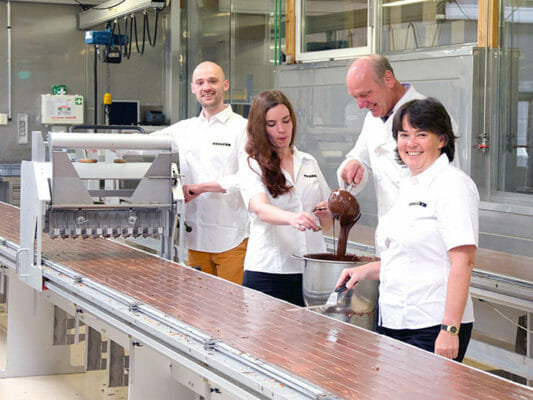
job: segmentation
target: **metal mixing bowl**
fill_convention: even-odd
[[[325,304],[329,296],[334,290],[338,279],[343,269],[366,264],[377,259],[373,257],[359,257],[363,259],[357,262],[320,259],[323,254],[308,254],[301,256],[293,256],[304,262],[303,283],[303,294],[304,300],[307,306],[317,306]],[[364,280],[357,283],[355,287],[351,290],[347,291],[345,296],[341,296],[340,301],[337,307],[330,308],[314,307],[314,310],[334,318],[360,326],[369,329],[375,329],[375,320],[377,313],[378,290],[379,282],[374,280]],[[374,305],[371,312],[362,315],[357,313],[353,310],[352,305],[357,303],[362,299]]]

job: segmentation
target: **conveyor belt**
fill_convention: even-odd
[[[415,399],[516,400],[533,399],[533,390],[436,356],[377,334],[323,316],[305,309],[294,311],[295,306],[203,273],[158,258],[105,239],[52,240],[43,236],[44,257],[115,292],[119,292],[197,329],[220,343],[262,360],[274,367],[323,389],[323,393],[329,393],[344,399]],[[17,208],[0,203],[0,235],[11,242],[18,243],[19,212]]]

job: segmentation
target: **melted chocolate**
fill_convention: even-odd
[[[357,222],[361,215],[359,203],[348,191],[340,189],[335,189],[331,194],[328,200],[328,207],[334,219],[339,220],[340,228],[337,249],[337,256],[342,257],[345,255],[346,251],[348,236],[349,232],[355,223]]]

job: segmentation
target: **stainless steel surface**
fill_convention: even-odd
[[[335,289],[337,281],[342,271],[346,268],[363,265],[370,261],[358,262],[320,260],[313,258],[313,255],[305,255],[301,257],[295,256],[304,262],[303,283],[303,290],[304,300],[307,306],[319,306],[313,309],[329,316],[369,329],[374,329],[378,296],[379,281],[367,280],[358,282],[354,288],[348,291],[338,299],[334,299],[334,305],[328,304],[329,297]]]
[[[347,287],[346,289],[345,282],[344,284],[337,288],[329,295],[327,300],[325,304],[324,303],[325,308],[333,307],[337,306],[338,303],[341,298],[346,295]]]
[[[61,149],[65,148],[72,149],[87,149],[136,150],[165,150],[170,151],[171,147],[171,137],[164,135],[148,135],[124,133],[125,134],[107,133],[103,134],[87,133],[72,133],[54,132],[49,138],[49,144],[51,149]]]
[[[42,232],[46,232],[53,238],[142,237],[157,237],[160,241],[160,255],[171,260],[174,255],[174,241],[178,211],[183,215],[183,208],[176,203],[183,202],[183,196],[174,197],[172,184],[179,186],[179,178],[172,166],[171,145],[169,137],[124,134],[120,135],[107,134],[53,133],[47,135],[51,161],[23,161],[22,166],[21,248],[18,252],[17,269],[21,279],[37,290],[42,290],[41,246]],[[87,164],[83,169],[83,180],[79,175],[67,151],[81,148],[128,149],[131,141],[133,148],[147,150],[162,149],[148,167],[143,164],[142,168],[129,168],[134,163],[110,164],[105,179],[122,181],[121,177],[125,176],[138,182],[134,190],[117,192],[131,195],[116,199],[117,191],[113,188],[90,190],[90,183],[102,179],[102,167],[91,171],[91,167],[99,164]],[[45,147],[39,132],[33,132],[33,144],[37,147]],[[178,256],[181,256],[183,238],[181,230],[178,242]],[[31,151],[41,159],[44,151]],[[36,247],[36,256],[31,252]]]

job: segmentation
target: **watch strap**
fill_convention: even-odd
[[[459,333],[459,327],[458,327],[454,325],[449,325],[441,324],[441,330],[444,330],[453,335],[458,335]]]

